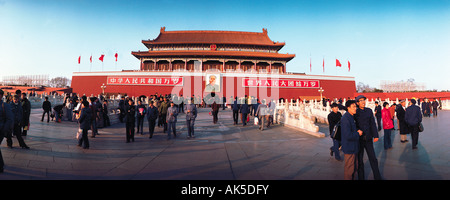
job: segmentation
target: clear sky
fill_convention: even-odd
[[[380,80],[406,80],[413,77],[416,82],[426,83],[427,89],[450,90],[450,1],[380,0],[339,0],[334,1],[316,0],[271,1],[233,0],[178,1],[172,0],[146,1],[130,0],[0,0],[0,76],[14,75],[50,74],[50,77],[65,76],[71,78],[72,72],[83,71],[102,71],[102,64],[98,59],[101,54],[105,54],[103,70],[139,69],[139,62],[130,51],[147,50],[140,40],[157,38],[162,25],[168,30],[222,30],[262,32],[262,28],[267,28],[269,36],[274,41],[287,42],[281,53],[297,54],[287,65],[287,72],[304,72],[308,74],[354,76],[357,83],[362,82],[373,87],[379,87]],[[343,68],[335,68],[335,58],[342,62]],[[116,66],[114,55],[116,52],[120,55]],[[93,54],[92,70],[88,59]],[[347,68],[347,61],[351,61],[351,72]],[[325,74],[322,70],[323,58],[325,62]],[[312,62],[312,73],[309,68],[310,58]],[[78,64],[78,56],[81,56],[81,64]]]

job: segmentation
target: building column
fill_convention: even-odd
[[[185,59],[185,65],[184,68],[186,72],[187,70],[187,59]]]
[[[269,62],[269,67],[268,72],[271,73],[272,63],[272,61]]]
[[[225,72],[225,59],[223,59],[223,60],[222,70],[220,71]]]

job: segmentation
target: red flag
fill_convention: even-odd
[[[99,60],[103,62],[104,57],[103,53],[99,58]]]
[[[116,60],[115,60],[117,63],[118,54],[116,52],[115,55]]]
[[[336,68],[337,66],[342,67],[340,62],[337,58],[336,61]]]
[[[92,63],[92,54],[90,57],[90,63]]]
[[[350,62],[348,60],[348,71],[350,71]]]
[[[79,56],[78,60],[78,64],[80,64],[81,60],[81,56]]]

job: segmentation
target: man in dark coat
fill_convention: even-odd
[[[147,108],[143,105],[141,100],[138,100],[138,105],[136,106],[137,116],[137,133],[141,132],[140,133],[142,136],[143,134],[143,130],[144,118],[146,114],[147,110]]]
[[[8,131],[7,136],[7,146],[12,149],[12,135],[11,131],[13,132],[18,141],[21,148],[29,149],[29,148],[25,143],[22,137],[21,131],[23,115],[22,106],[20,101],[19,103],[19,99],[20,99],[18,95],[13,96],[13,100],[10,104],[11,110],[14,116],[14,121],[12,130]]]
[[[244,98],[246,99],[241,101],[243,101],[241,105],[240,106],[240,112],[242,115],[241,120],[242,118],[243,126],[246,126],[247,122],[247,116],[249,112],[249,106],[247,100],[247,98]]]
[[[14,116],[11,110],[10,104],[3,102],[2,98],[3,100],[4,91],[0,89],[0,143],[2,142],[7,133],[11,130],[14,123]],[[0,173],[3,173],[4,169],[4,162],[0,149]]]
[[[411,99],[410,106],[406,109],[405,114],[405,120],[408,125],[412,140],[412,149],[417,149],[418,140],[419,134],[419,128],[420,124],[422,121],[422,115],[419,107],[414,104],[416,104],[416,100],[415,99]]]
[[[339,111],[338,104],[334,103],[331,105],[332,113],[331,111],[327,117],[329,125],[330,137],[336,124],[341,120],[342,116],[342,115]],[[336,134],[335,138],[333,138],[333,145],[334,146],[330,147],[330,155],[333,156],[333,152],[335,155],[335,159],[339,161],[341,160],[339,149],[339,148],[341,145],[341,130],[342,129],[338,128],[335,134]]]
[[[41,119],[41,122],[43,122],[45,114],[47,113],[47,123],[49,123],[50,119],[50,115],[51,107],[52,107],[50,102],[48,101],[48,97],[45,97],[45,101],[43,103],[42,107],[44,111]]]
[[[240,104],[238,104],[238,100],[237,97],[236,97],[233,103],[232,105],[231,103],[231,108],[233,112],[233,117],[234,125],[237,125],[238,123]]]
[[[79,128],[82,129],[82,135],[78,140],[78,146],[83,146],[84,149],[89,149],[88,131],[91,127],[92,119],[92,111],[89,107],[89,102],[85,101],[83,101],[81,105],[80,117],[78,119],[78,123],[80,124]]]
[[[407,134],[409,133],[408,129],[408,125],[406,124],[405,117],[405,109],[406,101],[401,99],[400,104],[397,105],[396,109],[396,113],[399,124],[399,128],[400,138],[402,143],[408,142],[406,135]]]
[[[362,134],[362,131],[357,129],[356,124],[354,118],[355,113],[356,115],[356,102],[352,100],[348,100],[345,104],[347,111],[341,119],[341,132],[342,150],[344,153],[345,164],[344,165],[344,180],[354,180],[357,171],[358,165],[358,161],[359,143],[360,145],[359,139]]]
[[[149,138],[152,138],[154,132],[156,121],[159,115],[158,108],[154,105],[156,102],[151,101],[147,111],[147,118],[149,125],[149,131],[150,135]]]
[[[433,110],[433,117],[437,117],[437,111],[439,106],[438,99],[435,99],[432,103],[431,105]]]
[[[136,107],[132,99],[129,99],[128,101],[128,105],[124,108],[126,109],[125,113],[126,131],[126,143],[129,143],[130,141],[134,142],[135,124],[136,122],[135,118],[136,114]]]
[[[360,94],[356,99],[358,107],[355,116],[356,123],[356,127],[363,132],[362,136],[360,138],[359,152],[358,156],[358,160],[362,161],[364,156],[364,150],[366,150],[373,173],[375,180],[382,180],[378,165],[378,161],[375,154],[373,143],[378,141],[379,136],[375,122],[374,115],[371,109],[366,107],[365,106],[366,97]],[[358,162],[358,180],[365,180],[364,166],[364,162]]]
[[[378,129],[379,132],[382,129],[381,120],[382,115],[381,110],[382,110],[381,105],[379,105],[378,101],[375,101],[375,111],[374,109],[376,118],[377,121]]]
[[[23,117],[22,126],[23,130],[22,132],[22,136],[26,136],[27,134],[27,130],[29,130],[29,122],[31,111],[31,105],[30,101],[26,98],[26,93],[22,93],[22,103]]]

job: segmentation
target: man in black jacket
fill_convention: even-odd
[[[136,119],[135,121],[136,111],[136,107],[134,104],[133,100],[130,98],[126,107],[125,108],[125,113],[126,131],[126,142],[129,143],[130,141],[134,142],[135,127]]]
[[[412,145],[412,150],[417,149],[418,140],[419,134],[419,128],[420,124],[422,121],[422,114],[420,110],[419,106],[416,106],[416,101],[415,99],[411,99],[410,106],[406,109],[405,114],[405,120],[409,127],[409,132],[411,133]]]
[[[79,138],[78,142],[78,146],[82,147],[82,143],[84,149],[88,149],[89,148],[88,131],[91,127],[92,119],[92,112],[90,108],[89,107],[89,102],[83,100],[79,117],[78,122],[80,125],[80,129],[82,129],[82,137]]]
[[[329,128],[330,134],[330,138],[336,124],[341,120],[342,116],[342,115],[339,111],[339,109],[338,104],[334,103],[331,106],[332,112],[330,112],[327,118],[328,118]],[[333,145],[334,146],[330,147],[330,155],[333,156],[333,152],[335,155],[335,159],[339,161],[341,160],[339,149],[339,148],[341,145],[341,132],[340,128],[338,128],[335,134],[336,134],[335,138],[333,138]]]
[[[44,111],[41,119],[41,122],[43,122],[45,114],[47,113],[47,123],[49,123],[50,119],[50,115],[51,107],[52,107],[50,102],[48,101],[48,97],[45,97],[45,101],[43,103],[42,107]]]
[[[382,128],[381,121],[382,114],[381,111],[382,109],[378,102],[379,101],[375,101],[375,111],[374,109],[376,118],[377,121],[378,129],[379,132]]]
[[[356,125],[357,129],[363,132],[360,138],[358,160],[363,161],[364,149],[366,150],[367,154],[373,173],[375,180],[382,180],[381,175],[379,171],[378,162],[374,150],[373,143],[378,141],[379,137],[376,125],[375,124],[374,114],[370,108],[365,107],[365,103],[366,99],[363,95],[359,95],[356,99],[358,107],[357,111],[355,115]],[[365,180],[364,166],[364,162],[358,162],[358,180]]]
[[[156,102],[151,101],[148,108],[147,113],[147,118],[149,125],[149,134],[150,134],[149,138],[152,138],[154,132],[156,121],[159,115],[158,108],[154,105]]]
[[[11,110],[10,105],[2,101],[4,93],[0,88],[0,144],[8,131],[10,131],[13,125],[14,121],[14,116]],[[0,173],[3,173],[4,169],[4,163],[2,155],[0,149]]]
[[[408,125],[406,124],[405,117],[405,107],[406,103],[405,100],[401,100],[400,102],[401,103],[397,105],[396,109],[396,113],[399,124],[399,130],[401,142],[402,143],[408,142],[406,134],[410,133],[409,132],[408,129]]]
[[[27,130],[29,130],[29,122],[31,110],[31,105],[30,101],[26,98],[26,93],[22,93],[22,102],[23,117],[22,126],[23,130],[22,132],[22,136],[26,136],[27,134]]]

